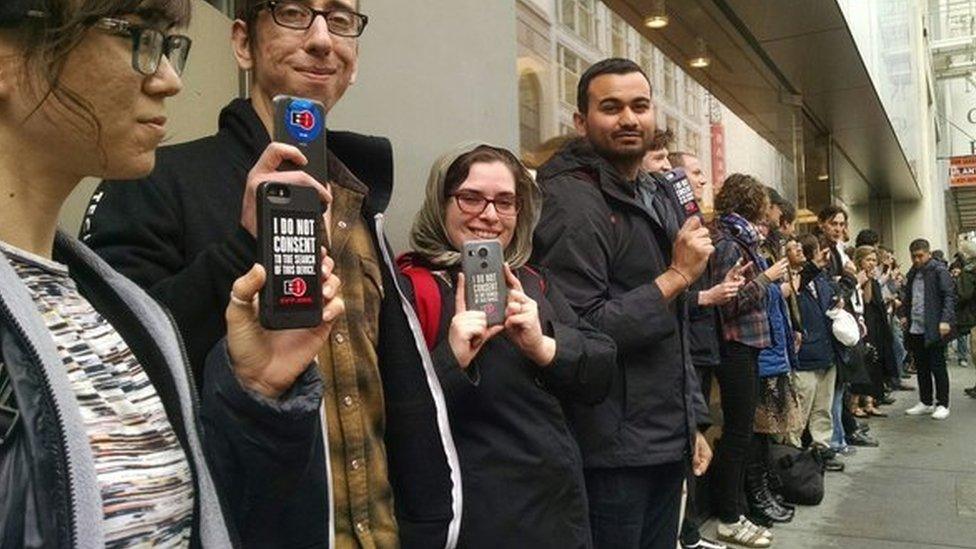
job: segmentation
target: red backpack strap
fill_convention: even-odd
[[[401,273],[408,277],[412,284],[416,311],[428,350],[432,350],[436,344],[441,318],[441,294],[437,283],[429,269],[413,264],[409,256],[405,254],[397,258],[397,265]]]

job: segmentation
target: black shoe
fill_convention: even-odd
[[[855,432],[864,434],[869,433],[871,429],[870,425],[866,422],[858,422]]]
[[[878,399],[876,404],[883,405],[890,405],[895,403],[896,399],[892,397],[888,394],[885,395]]]
[[[833,457],[824,461],[824,466],[826,471],[833,472],[843,472],[845,469],[845,464],[837,459],[836,457]]]
[[[683,540],[680,546],[684,549],[727,549],[727,545],[720,542],[714,541],[703,537],[699,537],[698,541],[691,544],[686,544]]]
[[[769,489],[763,464],[749,464],[746,470],[746,494],[749,512],[747,516],[763,519],[774,522],[783,523],[793,521],[794,511],[786,509],[778,504]]]
[[[844,437],[849,445],[868,447],[879,447],[879,442],[865,432],[855,432],[854,434]]]

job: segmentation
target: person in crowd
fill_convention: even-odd
[[[820,241],[815,235],[803,235],[799,240],[802,250],[801,257],[791,257],[791,268],[798,270],[798,302],[804,321],[804,336],[799,348],[797,368],[793,377],[801,409],[801,426],[789,433],[788,442],[795,447],[801,447],[804,428],[809,431],[812,445],[820,452],[830,470],[843,470],[843,464],[837,461],[831,447],[833,428],[832,412],[840,347],[832,333],[831,319],[826,315],[838,298],[836,286],[831,283],[824,270],[830,264],[830,250],[821,247]]]
[[[28,0],[0,3],[0,237],[0,415],[4,423],[0,445],[0,543],[6,547],[143,546],[192,547],[231,547],[239,542],[261,543],[275,535],[276,502],[299,488],[299,471],[312,467],[325,477],[323,455],[312,450],[322,442],[318,411],[324,388],[312,364],[319,345],[344,309],[331,259],[323,257],[323,320],[317,328],[272,332],[260,328],[255,299],[266,278],[262,267],[251,262],[226,290],[233,299],[224,309],[229,331],[209,352],[206,387],[198,399],[179,336],[167,313],[149,296],[56,226],[61,206],[83,177],[137,178],[151,172],[156,148],[165,135],[165,101],[180,92],[191,39],[178,33],[190,17],[190,2],[182,0]],[[307,511],[326,517],[325,504],[309,504]]]
[[[976,241],[964,239],[959,242],[959,250],[962,260],[959,274],[956,280],[957,295],[956,314],[956,330],[960,334],[970,335],[976,324]],[[968,396],[976,399],[976,384],[974,387],[966,388],[963,392]],[[976,365],[976,357],[970,357],[974,365]],[[970,346],[970,352],[974,348]]]
[[[736,295],[742,284],[741,276],[712,285],[711,267],[707,266],[703,274],[690,288],[688,293],[689,313],[689,342],[692,360],[706,404],[710,403],[714,371],[720,360],[718,335],[716,331],[715,308],[726,303]],[[709,484],[693,475],[688,475],[689,486],[684,517],[681,528],[680,541],[684,549],[719,549],[725,545],[700,535],[701,525],[707,517],[698,502],[708,501]],[[695,198],[699,203],[703,200],[707,178],[696,155],[676,150],[668,155],[669,163],[675,168],[681,167],[685,170]]]
[[[753,177],[742,174],[733,174],[726,178],[715,204],[717,216],[714,226],[716,252],[711,260],[715,275],[721,277],[738,266],[745,267],[742,273],[746,281],[735,297],[719,309],[721,363],[715,370],[722,396],[723,432],[718,446],[714,474],[719,539],[751,547],[768,547],[771,543],[771,532],[745,518],[746,509],[742,508],[744,477],[747,463],[757,463],[764,447],[753,436],[759,394],[759,356],[765,349],[775,347],[772,324],[768,318],[771,299],[780,299],[779,286],[788,273],[788,258],[783,258],[769,266],[760,253],[760,234],[757,225],[764,221],[769,204],[766,188]]]
[[[650,82],[641,68],[630,60],[611,58],[592,65],[578,83],[578,102],[574,120],[581,140],[568,145],[539,170],[539,180],[544,196],[541,220],[535,232],[533,262],[549,270],[549,278],[583,319],[610,336],[617,345],[617,373],[606,401],[586,409],[576,409],[570,419],[582,453],[594,546],[602,548],[627,547],[673,548],[677,545],[682,485],[689,464],[697,476],[705,473],[712,452],[698,429],[708,425],[707,409],[682,335],[687,328],[683,301],[685,292],[702,273],[713,248],[707,231],[696,216],[679,225],[673,188],[641,168],[644,155],[651,143],[655,122]]]
[[[878,256],[877,249],[870,245],[863,245],[856,248],[854,261],[858,269],[858,279],[864,304],[864,311],[863,315],[866,332],[865,340],[872,350],[867,357],[865,366],[869,377],[869,383],[851,387],[853,414],[857,417],[888,417],[876,406],[888,402],[886,398],[886,381],[897,375],[890,328],[880,285],[877,279]]]
[[[273,97],[283,94],[320,100],[328,113],[340,101],[358,72],[359,38],[367,27],[367,16],[357,11],[357,0],[264,1],[241,0],[230,32],[232,49],[240,69],[249,73],[249,99],[235,99],[222,110],[216,135],[161,149],[157,169],[139,182],[106,181],[94,192],[81,237],[105,259],[144,288],[172,312],[184,336],[195,376],[201,378],[205,353],[226,331],[223,315],[231,285],[255,260],[257,245],[253,213],[243,200],[264,180],[315,185],[331,202],[323,220],[346,308],[318,354],[318,369],[330,383],[324,399],[332,498],[323,484],[306,482],[306,490],[280,505],[280,517],[306,518],[314,524],[282,529],[281,545],[293,546],[330,536],[315,515],[304,510],[322,500],[330,501],[336,547],[433,547],[455,542],[462,514],[460,471],[451,437],[442,391],[412,334],[411,324],[395,284],[396,269],[382,229],[392,190],[392,152],[388,139],[328,130],[327,181],[317,181],[295,168],[307,161],[297,148],[270,142],[274,114]]]
[[[877,248],[880,244],[880,235],[873,229],[870,228],[859,231],[855,238],[855,247],[859,248],[863,246],[873,247]]]
[[[880,262],[881,266],[879,280],[882,289],[882,293],[887,309],[888,318],[892,333],[893,352],[898,375],[891,380],[891,388],[896,391],[910,391],[915,389],[902,380],[910,377],[906,370],[906,362],[910,357],[904,347],[904,334],[898,319],[898,312],[901,307],[900,298],[904,281],[904,275],[900,269],[893,250],[884,246],[879,246]]]
[[[440,322],[429,330],[432,362],[444,391],[461,463],[463,495],[466,505],[458,544],[462,547],[588,547],[591,542],[582,460],[562,407],[586,410],[602,401],[608,393],[615,370],[613,340],[581,321],[557,288],[526,263],[531,254],[532,233],[541,207],[541,194],[528,172],[509,151],[485,145],[465,144],[445,154],[433,164],[424,203],[411,232],[413,252],[398,260],[406,277],[405,292],[419,309],[440,305]],[[508,290],[504,324],[488,327],[485,312],[465,309],[465,276],[460,270],[464,243],[492,235],[504,249]],[[437,282],[432,291],[410,283],[419,273]]]
[[[649,173],[664,173],[670,171],[673,167],[669,159],[669,153],[668,146],[674,139],[672,132],[669,130],[655,130],[649,147],[644,156],[642,164],[642,169]]]
[[[945,265],[933,258],[928,240],[916,239],[909,246],[913,265],[907,275],[902,298],[906,348],[913,354],[917,372],[920,402],[905,411],[909,415],[929,415],[934,419],[941,420],[949,417],[949,378],[946,366],[946,343],[955,322],[955,308],[956,296],[955,287]],[[933,379],[935,386],[935,399],[933,402]]]
[[[818,214],[818,233],[828,241],[831,254],[831,262],[828,268],[828,274],[836,282],[844,279],[843,289],[848,293],[854,288],[853,273],[856,270],[845,250],[845,235],[847,230],[848,218],[846,210],[839,206],[831,204],[824,207]]]

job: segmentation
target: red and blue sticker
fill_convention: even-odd
[[[285,111],[285,126],[289,134],[297,141],[304,144],[313,141],[320,136],[324,127],[324,117],[320,116],[315,106],[311,101],[300,99],[295,99],[290,103]]]

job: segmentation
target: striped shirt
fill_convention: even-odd
[[[79,292],[66,266],[12,247],[0,241],[0,248],[8,257],[36,303],[56,345],[77,400],[92,450],[103,506],[105,543],[107,547],[153,546],[164,547],[184,547],[190,544],[194,497],[193,477],[186,456],[173,430],[161,401],[147,375],[120,335]]]

